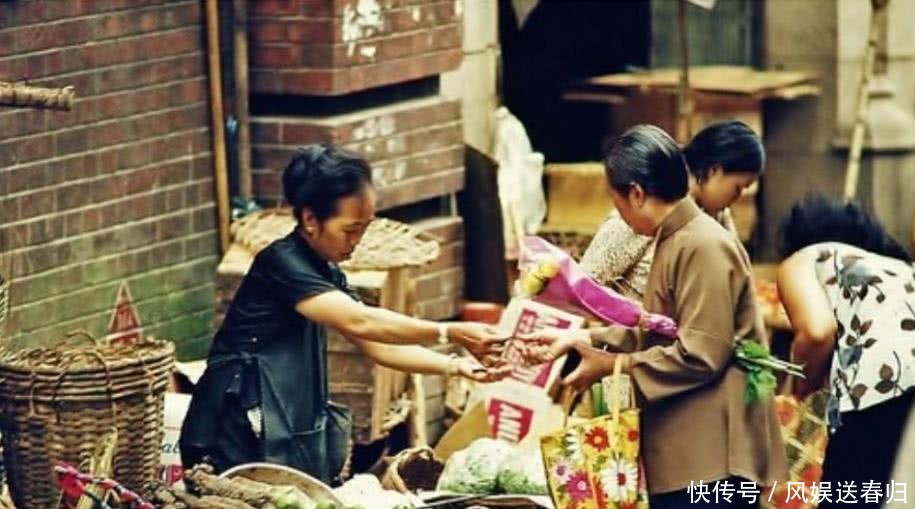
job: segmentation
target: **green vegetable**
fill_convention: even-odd
[[[737,340],[735,355],[738,364],[747,374],[747,380],[745,390],[745,403],[750,404],[769,400],[774,393],[777,383],[776,372],[784,373],[790,375],[805,378],[802,365],[787,362],[772,356],[766,346],[756,341],[747,339]]]
[[[522,495],[549,495],[544,464],[539,447],[525,450],[518,450],[514,452],[502,463],[497,479],[497,490],[507,494]]]
[[[594,416],[598,416],[607,415],[609,412],[606,403],[605,396],[603,393],[603,387],[602,383],[592,384],[591,391],[593,411]]]
[[[307,509],[312,507],[313,503],[310,498],[297,488],[292,486],[284,486],[271,489],[270,497],[273,504],[277,509]],[[338,509],[334,503],[329,503],[332,505],[323,507],[317,506],[321,509]],[[322,502],[323,505],[329,502]]]
[[[486,438],[474,441],[467,448],[452,455],[447,462],[438,482],[438,490],[467,494],[490,494],[495,493],[500,466],[513,450],[512,446],[502,441]]]

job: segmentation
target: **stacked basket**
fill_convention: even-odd
[[[55,348],[40,348],[0,353],[0,426],[2,430],[6,471],[11,496],[17,507],[28,508],[54,507],[59,493],[53,467],[58,460],[79,466],[86,466],[97,444],[103,435],[113,429],[118,430],[114,464],[114,477],[128,487],[138,488],[156,476],[163,429],[164,395],[174,363],[174,344],[166,341],[146,340],[133,346],[115,345],[97,342],[81,332]]]

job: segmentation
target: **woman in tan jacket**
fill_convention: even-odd
[[[743,122],[733,120],[707,125],[683,149],[689,171],[689,194],[703,210],[736,236],[737,232],[729,207],[740,197],[743,191],[753,185],[763,173],[765,165],[765,151],[759,136]],[[602,284],[634,299],[642,300],[654,250],[654,238],[636,233],[620,216],[619,211],[614,210],[600,226],[580,261],[583,270]]]
[[[656,247],[643,302],[646,310],[674,317],[680,327],[677,339],[615,327],[570,333],[544,332],[529,338],[533,344],[552,343],[546,348],[530,347],[529,360],[536,362],[576,350],[581,357],[579,365],[563,382],[583,391],[610,373],[617,355],[622,355],[624,370],[629,373],[642,409],[642,448],[652,509],[691,507],[753,507],[770,494],[762,488],[787,478],[785,451],[772,402],[747,404],[744,399],[746,374],[733,363],[735,339],[765,339],[763,326],[750,283],[750,259],[737,238],[700,209],[688,195],[687,170],[682,153],[670,136],[657,127],[644,125],[631,128],[613,145],[604,160],[612,198],[621,216],[637,233],[656,238]],[[591,342],[607,343],[617,354],[590,347]],[[749,495],[755,490],[762,490],[755,499]],[[725,501],[724,492],[733,495]],[[697,488],[701,480],[707,487]]]

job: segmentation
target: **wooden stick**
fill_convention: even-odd
[[[102,436],[97,444],[93,455],[90,459],[90,467],[88,473],[96,477],[105,478],[111,477],[113,473],[113,467],[114,455],[117,447],[118,433],[116,428],[112,428],[112,430]],[[93,509],[95,502],[88,494],[93,495],[99,499],[104,499],[106,492],[101,486],[96,485],[86,487],[86,494],[79,498],[76,509]]]
[[[217,205],[219,221],[220,247],[223,253],[227,252],[229,245],[229,199],[224,124],[221,83],[219,36],[217,4],[217,0],[206,0],[206,13],[210,94],[211,106],[211,120],[213,132],[213,148],[215,180],[217,195]]]
[[[510,201],[507,206],[508,218],[511,229],[516,238],[516,241],[518,245],[518,258],[520,261],[524,245],[525,229],[523,223],[522,213],[519,209],[518,203],[514,201]]]
[[[413,410],[410,419],[410,445],[414,448],[429,445],[426,427],[427,416],[426,407],[426,397],[423,379],[423,375],[419,374],[410,374],[410,380],[412,387],[412,396]]]
[[[913,214],[912,223],[912,230],[911,234],[912,236],[911,240],[912,244],[912,251],[915,252],[915,214]]]
[[[690,68],[688,41],[687,8],[687,0],[680,0],[678,4],[678,21],[681,51],[681,71],[679,83],[677,124],[675,136],[679,143],[684,144],[688,142],[691,136],[692,108],[690,93],[689,66]]]
[[[75,90],[73,86],[58,88],[35,87],[27,85],[0,81],[0,105],[5,106],[24,107],[70,111],[75,97]]]
[[[872,0],[872,10],[870,22],[868,42],[865,51],[862,72],[858,90],[855,118],[855,122],[851,135],[851,141],[845,177],[843,196],[845,200],[851,200],[856,196],[860,172],[860,162],[863,149],[864,136],[867,128],[867,113],[869,105],[869,86],[874,70],[879,32],[879,22],[878,13],[887,6],[888,0]]]
[[[248,100],[249,90],[247,27],[247,0],[234,0],[234,48],[235,104],[235,111],[238,124],[238,135],[237,152],[239,187],[239,193],[242,198],[249,200],[252,196],[251,154],[249,108]]]

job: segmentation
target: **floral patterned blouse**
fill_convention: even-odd
[[[836,338],[836,350],[832,360],[829,387],[831,395],[827,415],[830,426],[834,429],[841,425],[841,413],[865,409],[900,395],[906,391],[915,389],[915,267],[903,261],[877,255],[842,243],[822,243],[809,247],[818,251],[815,268],[818,279],[825,289],[833,308],[838,327]]]

